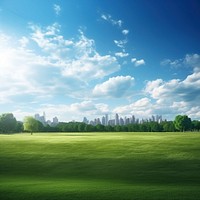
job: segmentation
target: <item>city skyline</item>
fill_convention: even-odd
[[[41,115],[37,113],[34,115],[34,119],[36,119],[36,120],[41,122],[44,126],[48,125],[52,127],[56,127],[54,126],[58,125],[59,121],[57,117],[55,117],[57,116],[53,117],[52,121],[48,119],[47,121],[45,112],[43,112],[43,115]]]
[[[188,116],[193,119],[200,120],[200,11],[200,2],[196,0],[170,0],[166,1],[158,0],[147,1],[143,0],[109,0],[67,0],[50,0],[46,1],[36,0],[0,0],[0,113],[13,113],[18,120],[22,121],[25,116],[33,116],[44,111],[52,120],[55,115],[61,121],[82,121],[84,116],[94,119],[107,113],[113,115],[117,113],[121,116],[134,115],[141,119],[161,114],[166,120],[173,120],[179,114]]]
[[[140,119],[134,116],[134,115],[127,117],[129,116],[120,116],[117,112],[114,116],[112,115],[105,114],[104,116],[89,120],[87,117],[84,117],[82,121],[83,123],[93,125],[95,126],[99,124],[106,126],[111,125],[109,126],[114,126],[118,125],[121,126],[131,124],[140,124],[146,122],[156,122],[160,123],[164,121],[166,121],[166,119],[164,119],[163,120],[162,115],[155,115],[157,116],[152,115],[151,117],[148,117]]]

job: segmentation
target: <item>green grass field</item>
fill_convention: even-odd
[[[3,200],[64,200],[86,199],[97,200],[132,200],[136,199],[141,200],[195,200],[200,199],[200,133],[97,133],[59,134],[38,134],[30,135],[26,134],[6,135],[0,135],[0,199]]]

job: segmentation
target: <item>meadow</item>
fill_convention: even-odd
[[[47,133],[31,134],[0,135],[0,199],[3,200],[65,200],[81,200],[85,199],[98,200],[189,200],[195,200],[200,199],[200,133]]]

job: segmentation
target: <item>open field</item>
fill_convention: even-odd
[[[0,135],[0,200],[21,200],[25,199],[32,200],[65,200],[86,199],[97,200],[127,200],[131,199],[146,200],[195,200],[200,199],[200,133],[86,133],[72,134],[68,133],[64,134],[57,133],[55,134],[38,134],[30,135],[26,134],[6,135]]]

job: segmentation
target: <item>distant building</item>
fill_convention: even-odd
[[[59,122],[58,118],[56,116],[55,118],[54,116],[53,121],[50,126],[56,126]]]
[[[116,112],[115,117],[115,125],[119,125],[119,116]]]
[[[115,119],[111,119],[108,121],[108,125],[114,126],[115,124]]]
[[[107,127],[108,123],[108,114],[106,114],[105,117],[105,124]]]
[[[120,117],[119,121],[119,125],[124,125],[124,121],[123,118]]]
[[[35,114],[35,117],[34,118],[38,121],[40,121],[43,125],[46,125],[46,120],[45,120],[45,116],[43,115],[43,116],[40,116],[39,114]],[[44,113],[43,113],[44,114]]]
[[[106,117],[104,115],[102,118],[102,125],[104,125],[105,127],[106,123]]]
[[[89,122],[89,121],[85,116],[83,119],[83,123],[88,124]]]
[[[131,123],[133,124],[137,123],[136,122],[135,116],[133,115],[132,114]]]
[[[42,116],[38,115],[40,114],[35,114],[34,118],[39,121],[45,126],[48,124],[48,125],[54,127],[52,126],[56,126],[59,122],[57,117],[54,117],[52,122],[49,120],[46,121],[46,115],[44,111]]]
[[[161,123],[163,120],[161,115],[157,115],[155,116],[153,115],[148,118],[138,119],[140,118],[135,118],[135,116],[133,115],[129,117],[125,116],[124,118],[119,116],[118,113],[116,113],[113,120],[108,114],[107,114],[100,119],[101,118],[97,118],[93,120],[90,121],[90,123],[86,117],[83,118],[83,122],[87,124],[91,124],[91,125],[95,126],[99,124],[106,126],[110,125],[111,126],[119,125],[121,126],[131,124],[140,124],[148,122],[156,122]]]

